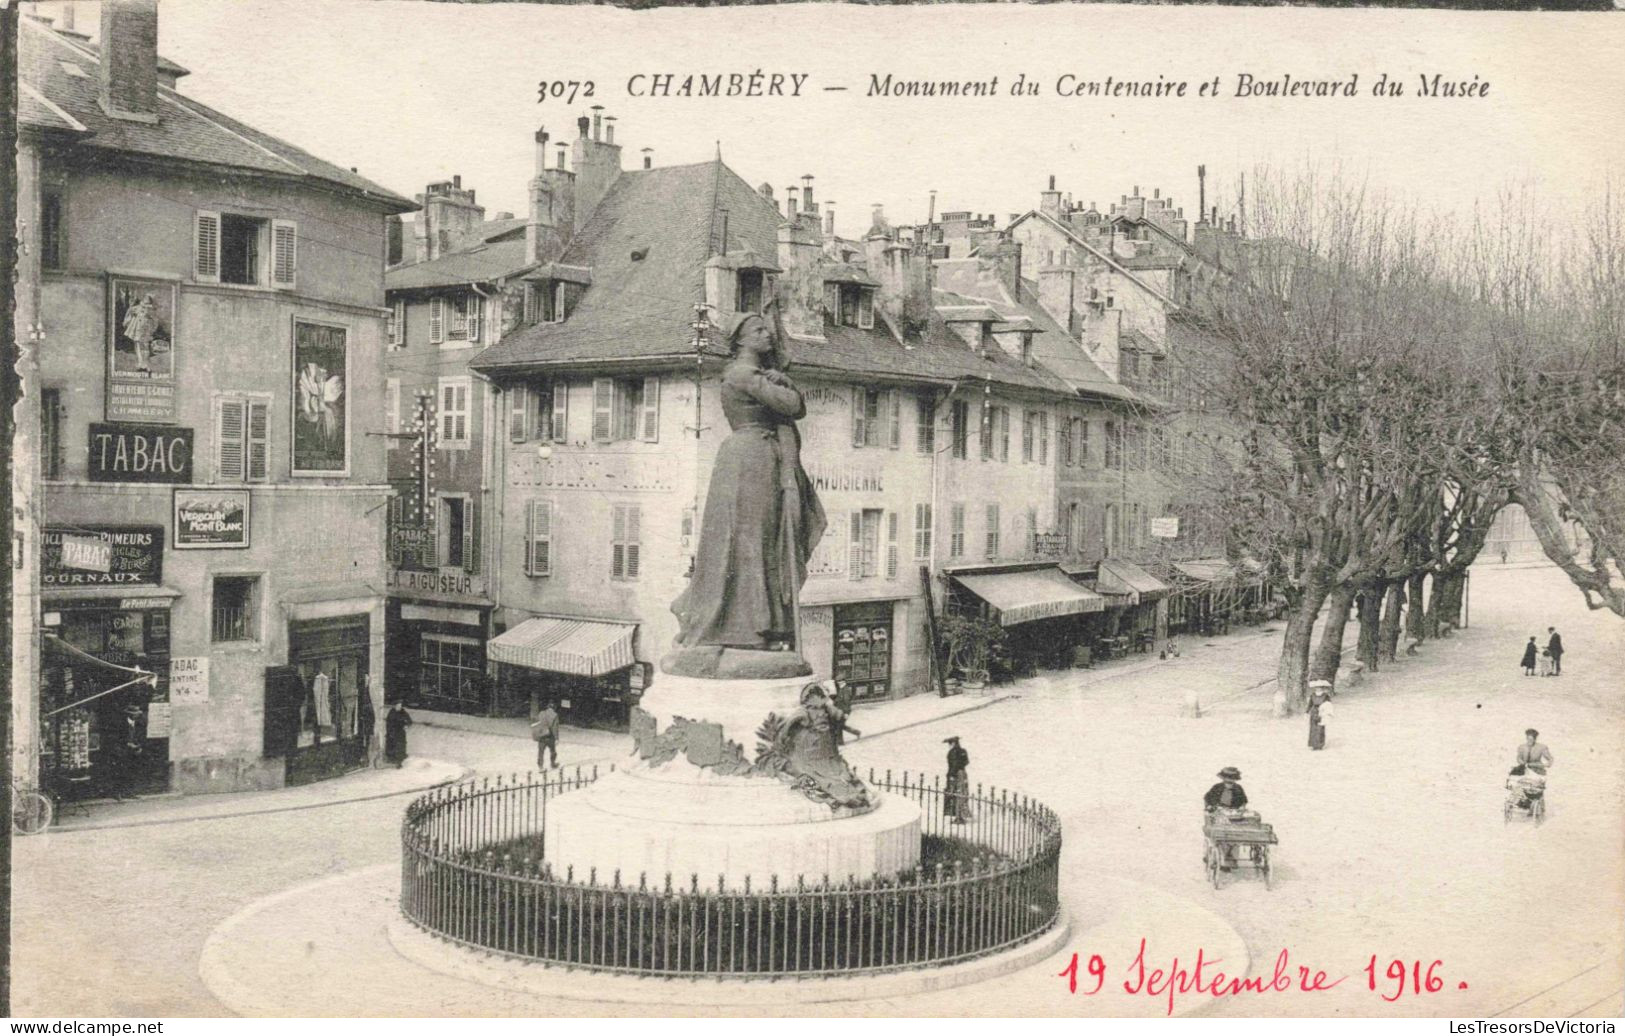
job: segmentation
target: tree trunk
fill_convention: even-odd
[[[1407,592],[1407,611],[1405,617],[1405,631],[1408,638],[1419,641],[1424,640],[1427,636],[1425,622],[1424,593],[1424,583],[1427,573],[1418,573],[1409,577]]]
[[[1382,599],[1381,592],[1376,585],[1361,588],[1358,597],[1359,635],[1357,649],[1357,658],[1365,664],[1368,670],[1375,671],[1378,664],[1379,624]]]
[[[1443,623],[1455,628],[1460,626],[1462,600],[1466,577],[1464,572],[1454,571],[1442,577],[1436,577],[1434,590],[1429,609],[1429,628],[1435,635]]]
[[[1395,580],[1388,584],[1384,598],[1379,637],[1382,657],[1391,662],[1395,660],[1397,652],[1397,645],[1401,630],[1401,614],[1404,606],[1405,592],[1403,580]],[[1378,667],[1372,664],[1370,667],[1374,672]]]
[[[1334,681],[1341,657],[1344,634],[1355,597],[1354,587],[1340,586],[1328,595],[1327,611],[1318,646],[1312,657],[1309,672],[1309,679],[1324,679]]]
[[[1313,584],[1302,592],[1293,606],[1289,609],[1281,654],[1278,664],[1278,685],[1284,693],[1289,714],[1300,713],[1306,705],[1308,672],[1314,625],[1319,612],[1328,595],[1328,590],[1317,584]]]

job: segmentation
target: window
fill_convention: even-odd
[[[207,282],[246,285],[267,285],[279,288],[295,287],[297,267],[297,228],[294,222],[226,213],[199,211],[194,214],[194,279]]]
[[[551,563],[553,554],[551,549],[554,532],[554,510],[552,501],[530,501],[527,511],[527,529],[525,543],[525,572],[532,577],[543,577],[552,575]]]
[[[471,312],[477,312],[477,307],[471,303],[479,301],[467,293],[450,296],[446,301],[446,307],[449,311],[449,318],[445,339],[451,341],[463,341],[469,338]],[[477,316],[473,321],[477,325]]]
[[[862,285],[847,283],[831,283],[826,285],[826,304],[836,325],[870,329],[874,327],[873,301],[874,289]]]
[[[464,298],[466,310],[466,338],[471,345],[478,345],[483,343],[483,338],[485,299],[476,293],[471,293]]]
[[[1073,420],[1073,434],[1075,438],[1075,462],[1080,467],[1086,467],[1089,462],[1089,443],[1088,439],[1089,423],[1086,419],[1078,418]]]
[[[1126,464],[1130,470],[1143,470],[1145,466],[1145,443],[1146,439],[1144,426],[1137,421],[1128,423],[1125,429],[1126,438],[1126,447],[1124,451]]]
[[[1081,524],[1081,511],[1078,502],[1072,502],[1067,505],[1067,515],[1064,533],[1065,551],[1069,555],[1082,549],[1083,539]]]
[[[567,386],[563,381],[546,381],[511,387],[508,391],[509,403],[509,436],[511,442],[525,442],[533,439],[560,442],[565,441],[566,422]]]
[[[436,532],[439,566],[459,568],[471,574],[479,572],[479,556],[480,552],[478,506],[465,495],[442,495],[439,500],[439,513]]]
[[[405,347],[406,307],[405,299],[397,298],[391,305],[388,321],[388,340],[390,349],[399,349]]]
[[[954,401],[951,406],[951,438],[952,456],[957,459],[966,459],[968,451],[969,405],[967,401]]]
[[[522,319],[525,324],[533,324],[537,322],[540,314],[541,290],[538,286],[532,283],[526,283],[524,287],[522,315]]]
[[[851,511],[849,546],[849,577],[854,580],[873,577],[878,574],[880,537],[883,512],[880,508]]]
[[[881,425],[881,416],[885,393],[881,390],[859,387],[854,389],[852,409],[853,419],[853,446],[859,448],[880,446],[883,429]]]
[[[553,280],[543,282],[535,288],[536,302],[539,309],[539,318],[542,322],[553,323],[563,322],[567,315],[567,299],[566,282]]]
[[[400,431],[400,423],[401,384],[399,378],[386,378],[386,411],[385,416],[386,448],[393,451],[399,443],[395,437]]]
[[[962,503],[951,504],[950,519],[950,557],[957,558],[963,556],[965,552],[965,509]]]
[[[914,523],[914,559],[921,561],[927,561],[931,555],[933,527],[932,504],[916,504]]]
[[[467,377],[439,378],[439,413],[438,446],[443,449],[466,449],[470,447],[471,395],[471,379]]]
[[[761,269],[744,269],[738,273],[737,311],[745,313],[759,313],[762,309],[764,298],[764,275]]]
[[[215,480],[221,482],[264,482],[268,480],[268,423],[269,399],[241,396],[217,396],[215,402]]]
[[[431,344],[439,344],[445,340],[445,300],[438,296],[429,299],[429,339]]]
[[[1034,336],[1032,332],[1021,332],[1021,359],[1024,365],[1029,367],[1033,365],[1033,356],[1032,349]]]
[[[1003,462],[1008,462],[1010,453],[1010,409],[1005,406],[994,408],[997,420],[998,450],[998,459]]]
[[[1037,414],[1037,462],[1041,465],[1047,465],[1049,461],[1049,412],[1040,410]]]
[[[926,393],[920,393],[915,397],[916,419],[916,452],[922,454],[934,454],[934,407],[932,397]]]
[[[483,661],[478,640],[470,637],[425,632],[420,635],[419,687],[420,695],[469,702],[479,702]]]
[[[898,543],[899,523],[899,516],[898,512],[893,511],[886,514],[887,536],[886,579],[896,579],[899,571],[899,547]]]
[[[268,221],[256,218],[225,214],[220,219],[220,279],[222,283],[239,284],[258,284],[261,278],[260,267]]]
[[[1121,462],[1120,458],[1121,448],[1120,430],[1117,422],[1108,420],[1104,425],[1105,446],[1104,465],[1107,469],[1114,470],[1118,469]]]
[[[259,576],[216,576],[213,580],[213,596],[211,612],[211,640],[216,643],[254,641],[259,639],[258,593]]]
[[[54,388],[41,389],[41,474],[44,479],[56,479],[63,476],[63,408],[61,402],[61,390]]]
[[[1036,415],[1034,411],[1024,409],[1022,425],[1022,462],[1031,462],[1034,458],[1036,423]]]
[[[985,404],[981,409],[982,420],[980,438],[980,454],[982,461],[993,459],[997,416],[996,409]]]
[[[648,378],[593,379],[593,439],[598,442],[637,441],[658,442],[659,420],[659,377]]]
[[[612,506],[612,579],[635,580],[639,577],[641,544],[641,505],[617,504]]]
[[[1060,465],[1065,466],[1072,466],[1076,463],[1075,444],[1075,432],[1076,418],[1072,418],[1063,426],[1058,425],[1060,458]]]
[[[988,504],[986,508],[985,521],[985,553],[987,557],[995,557],[999,554],[1000,546],[1000,506],[996,504]]]
[[[39,227],[39,250],[41,266],[46,269],[65,269],[67,261],[67,247],[64,190],[59,186],[42,187]]]

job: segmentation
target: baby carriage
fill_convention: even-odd
[[[1515,816],[1532,820],[1538,825],[1543,821],[1545,813],[1546,776],[1541,768],[1519,765],[1512,768],[1505,782],[1507,794],[1503,809],[1504,822],[1509,823]]]

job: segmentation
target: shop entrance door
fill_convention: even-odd
[[[366,689],[368,674],[368,617],[348,616],[337,619],[290,624],[289,662],[299,681],[301,699],[297,730],[286,764],[286,784],[292,785],[308,783],[340,774],[365,765],[367,744],[372,728],[371,706]]]
[[[833,671],[838,690],[843,691],[856,700],[887,698],[891,689],[892,663],[892,603],[888,601],[834,607],[834,648]]]

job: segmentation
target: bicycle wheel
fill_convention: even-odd
[[[50,799],[38,791],[26,790],[15,790],[13,797],[13,824],[16,831],[23,834],[36,834],[46,829],[52,822],[54,809]]]

